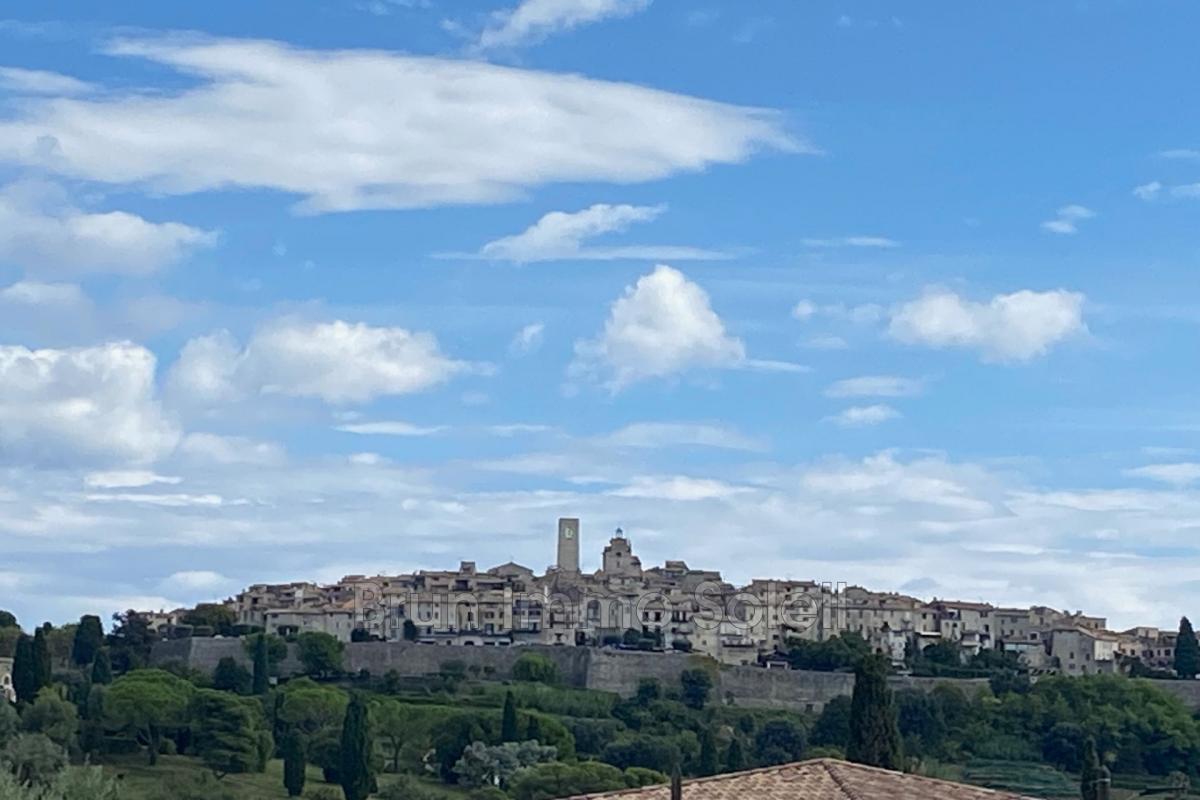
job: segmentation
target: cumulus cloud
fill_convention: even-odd
[[[933,288],[928,290],[919,298],[902,305],[893,311],[889,327],[890,335],[901,342],[937,347],[963,347],[980,351],[986,359],[998,361],[1026,361],[1045,354],[1055,345],[1068,338],[1087,331],[1082,316],[1084,295],[1063,290],[1040,292],[1026,290],[995,296],[985,303],[968,300],[949,290]]]
[[[231,583],[230,579],[218,572],[211,570],[186,570],[176,572],[170,575],[162,582],[161,587],[167,591],[198,591],[202,590],[211,591],[219,590]]]
[[[864,427],[877,425],[890,420],[898,418],[900,414],[896,409],[884,404],[874,404],[876,405],[850,407],[827,419],[842,427]]]
[[[32,462],[68,463],[80,460],[121,461],[150,461],[172,450],[180,436],[177,427],[163,412],[155,388],[156,357],[145,348],[129,342],[116,342],[92,347],[32,350],[18,346],[0,346],[0,454]]]
[[[837,381],[826,389],[826,396],[835,398],[858,397],[901,397],[919,395],[925,387],[922,380],[893,376],[877,376],[864,376]]]
[[[804,322],[819,317],[823,317],[842,322],[848,322],[854,324],[869,324],[877,322],[881,319],[885,310],[877,304],[864,304],[849,306],[841,303],[825,304],[819,304],[809,299],[801,299],[793,308],[791,313],[794,319]]]
[[[67,274],[103,272],[131,275],[143,275],[180,260],[197,249],[214,245],[217,234],[174,222],[156,223],[123,211],[88,213],[73,207],[59,188],[38,183],[9,184],[0,191],[0,259],[14,262],[31,272],[42,274]]]
[[[270,189],[301,197],[301,210],[311,212],[495,202],[521,194],[527,188],[552,183],[598,181],[627,183],[653,180],[718,164],[744,161],[760,150],[812,151],[782,129],[778,114],[625,84],[465,61],[358,50],[310,51],[268,41],[174,37],[120,40],[110,45],[109,54],[142,59],[176,70],[189,78],[151,91],[114,89],[89,97],[32,98],[0,125],[0,160],[42,168],[65,176],[176,193],[233,188]],[[170,130],[172,135],[146,140],[146,130]]]
[[[722,499],[728,498],[745,490],[717,480],[684,476],[637,476],[628,485],[609,491],[608,494],[618,497],[665,500],[670,501],[692,501]]]
[[[623,232],[635,223],[652,221],[666,210],[666,206],[643,206],[597,204],[577,212],[549,212],[522,233],[495,240],[484,245],[474,257],[523,263],[557,260],[709,260],[729,257],[726,253],[692,247],[668,245],[590,246],[585,243],[602,234]]]
[[[1058,234],[1072,235],[1078,232],[1078,224],[1082,221],[1095,217],[1095,212],[1081,205],[1072,204],[1060,208],[1053,219],[1042,222],[1041,227],[1046,231]]]
[[[366,402],[380,396],[409,394],[429,389],[472,367],[443,355],[433,334],[347,322],[310,323],[293,320],[280,320],[258,329],[243,349],[229,333],[222,332],[188,341],[168,378],[172,396],[183,402],[215,404],[255,395],[281,395],[316,398],[335,404]]]
[[[711,307],[707,293],[677,270],[660,264],[650,273],[641,277],[634,286],[627,287],[624,295],[613,303],[603,331],[596,339],[576,342],[575,374],[603,373],[610,389],[616,391],[643,379],[671,376],[695,367],[734,367],[745,360],[745,348],[740,340],[727,334],[724,324]]]
[[[651,0],[523,0],[517,6],[495,12],[488,25],[479,35],[477,47],[482,50],[510,48],[537,43],[552,35],[607,19],[631,16],[644,10],[650,5]]]
[[[223,466],[236,465],[265,466],[279,465],[285,463],[286,459],[284,448],[276,443],[260,441],[243,437],[221,435],[203,432],[197,432],[186,435],[179,446],[179,454],[187,460],[196,462]]]
[[[1147,478],[1152,480],[1177,486],[1185,486],[1193,483],[1200,482],[1200,463],[1188,462],[1174,463],[1153,464],[1127,470],[1125,474],[1129,476]]]
[[[53,306],[67,308],[88,305],[88,300],[78,285],[69,283],[48,283],[33,281],[19,281],[0,290],[0,303],[38,307]]]

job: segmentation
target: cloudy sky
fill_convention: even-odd
[[[1200,614],[1200,357],[1200,134],[1194,4],[1105,2],[919,6],[880,2],[671,3],[666,0],[278,0],[256,3],[71,3],[10,7],[0,26],[0,603],[29,623],[226,597],[244,584],[517,560],[540,570],[552,560],[555,518],[581,516],[586,568],[619,524],[648,564],[677,557],[740,581],[763,576],[851,582],[921,595],[1089,609],[1125,626]]]

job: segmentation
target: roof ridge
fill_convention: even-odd
[[[833,759],[821,759],[819,763],[826,771],[832,780],[849,800],[863,800],[843,779],[839,772],[834,767]]]

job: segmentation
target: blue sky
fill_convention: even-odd
[[[1194,4],[1098,2],[939,6],[846,2],[670,3],[665,0],[363,1],[64,5],[10,9],[0,28],[0,597],[28,623],[126,607],[168,606],[226,595],[249,583],[517,560],[539,569],[551,560],[555,517],[582,516],[585,566],[593,568],[612,528],[625,527],[646,562],[679,557],[732,578],[795,577],[1006,603],[1044,603],[1108,614],[1115,625],[1170,624],[1199,605],[1200,417],[1195,404],[1200,290],[1200,134]]]

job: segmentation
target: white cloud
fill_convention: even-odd
[[[197,249],[214,245],[217,234],[175,222],[155,223],[123,211],[88,213],[73,207],[59,188],[38,183],[9,184],[0,191],[0,259],[12,261],[29,271],[41,274],[72,274],[94,272],[143,275],[180,260]]]
[[[1170,159],[1187,160],[1200,160],[1200,150],[1185,148],[1173,149],[1162,151],[1159,155],[1164,158]]]
[[[725,499],[746,490],[716,480],[683,476],[637,476],[627,485],[608,492],[611,496],[631,498],[653,499],[671,501],[693,501],[719,499]]]
[[[623,232],[635,223],[652,221],[666,210],[666,206],[643,206],[596,204],[577,212],[549,212],[522,233],[495,240],[484,245],[474,257],[523,263],[558,260],[709,260],[727,258],[727,253],[685,246],[662,245],[587,246],[586,242],[602,234]]]
[[[809,299],[802,299],[793,308],[791,313],[794,319],[806,322],[819,316],[844,322],[849,322],[855,324],[869,324],[877,322],[882,318],[884,311],[882,307],[876,304],[863,304],[855,306],[847,306],[841,303],[821,305]]]
[[[276,443],[259,441],[242,437],[228,436],[200,432],[188,434],[180,444],[180,453],[187,458],[197,461],[225,466],[232,465],[243,465],[266,466],[282,464],[287,460],[284,449]]]
[[[173,449],[180,433],[161,408],[155,390],[155,356],[146,349],[128,341],[83,348],[30,350],[20,346],[0,346],[0,453],[33,462],[69,462],[79,460],[151,461]]]
[[[272,189],[302,198],[301,210],[320,212],[373,208],[412,208],[454,203],[486,203],[509,199],[534,186],[567,182],[641,182],[745,160],[760,150],[812,150],[783,131],[778,114],[619,83],[463,61],[364,50],[314,51],[267,41],[178,37],[121,40],[110,45],[110,54],[145,59],[177,70],[193,80],[149,90],[111,90],[90,98],[31,99],[0,125],[0,160],[38,167],[69,177],[175,193],[234,188]],[[146,139],[145,131],[171,131],[171,135]]]
[[[645,448],[655,449],[674,446],[698,446],[732,450],[763,451],[769,448],[764,441],[745,435],[734,429],[724,426],[698,423],[635,423],[624,427],[602,438],[604,443],[620,447]]]
[[[69,76],[53,72],[10,67],[0,67],[0,88],[19,94],[76,95],[91,92],[95,87],[88,83]]]
[[[894,310],[889,327],[889,334],[901,342],[938,347],[964,347],[981,351],[986,359],[1001,361],[1026,361],[1045,354],[1053,346],[1071,336],[1087,332],[1082,317],[1084,295],[1063,290],[1040,292],[1026,290],[995,296],[985,303],[968,300],[949,290],[930,288],[921,297]]]
[[[536,43],[551,35],[610,18],[626,17],[641,12],[650,5],[651,0],[522,0],[516,7],[495,12],[489,24],[480,34],[477,45],[480,50],[511,48]]]
[[[842,427],[860,427],[873,426],[900,417],[900,413],[890,406],[882,404],[850,407],[827,419]]]
[[[340,425],[335,428],[339,431],[363,435],[382,435],[408,437],[416,437],[429,436],[445,431],[446,426],[435,426],[423,427],[400,421],[379,421],[377,422],[349,423]]]
[[[1177,486],[1185,486],[1200,481],[1200,463],[1184,462],[1182,463],[1168,463],[1148,465],[1127,470],[1124,474],[1135,477],[1141,477]]]
[[[838,381],[828,387],[825,392],[826,396],[835,398],[858,397],[902,397],[920,395],[925,387],[922,380],[893,376],[862,376]]]
[[[116,470],[110,471],[89,472],[84,479],[85,485],[90,488],[106,489],[123,488],[138,488],[158,484],[164,484],[173,485],[181,482],[181,478],[174,476],[164,476],[147,470]]]
[[[90,502],[140,504],[173,508],[194,507],[211,507],[225,505],[225,498],[215,494],[205,494],[201,495],[182,493],[149,493],[125,492],[123,493],[94,493],[85,495],[85,499]]]
[[[712,309],[706,292],[676,269],[660,264],[650,273],[639,278],[635,286],[627,287],[624,295],[613,303],[604,330],[597,339],[576,342],[575,374],[608,373],[607,384],[614,392],[642,379],[671,376],[694,367],[735,367],[745,360],[745,348],[741,341],[727,334],[722,320]]]
[[[509,352],[515,355],[525,355],[540,349],[544,336],[545,323],[537,322],[525,325],[519,330],[510,343]]]
[[[802,241],[805,246],[811,248],[830,248],[847,247],[880,248],[888,249],[899,247],[900,243],[890,238],[875,236],[847,236],[832,238],[807,238]]]
[[[87,306],[88,300],[78,285],[69,283],[45,283],[33,281],[20,281],[0,290],[0,302],[19,305],[44,307],[48,306],[69,307]]]
[[[1078,223],[1096,216],[1095,212],[1081,205],[1072,204],[1062,207],[1057,211],[1054,219],[1043,222],[1040,226],[1046,231],[1058,234],[1071,235],[1078,232]]]
[[[186,570],[176,572],[170,575],[162,582],[161,586],[165,591],[186,590],[194,591],[207,590],[218,590],[231,584],[231,580],[218,572],[210,570]]]
[[[243,350],[226,331],[189,341],[168,377],[173,396],[186,403],[218,403],[248,395],[282,395],[317,398],[333,404],[366,402],[380,396],[408,394],[428,389],[471,367],[443,356],[433,335],[394,327],[379,327],[347,322],[309,323],[293,320],[280,320],[258,329]]]
[[[1184,198],[1200,198],[1200,182],[1196,183],[1175,186],[1171,188],[1171,193],[1173,197]]]
[[[792,316],[796,319],[804,321],[810,319],[818,313],[819,308],[816,304],[809,300],[805,299],[798,302],[792,309]]]
[[[1163,184],[1158,181],[1153,181],[1140,185],[1133,190],[1133,194],[1138,198],[1142,200],[1148,201],[1156,199],[1160,194],[1163,188]]]
[[[844,338],[834,335],[818,335],[807,339],[800,343],[802,346],[810,349],[821,350],[840,350],[848,348],[849,344]]]

